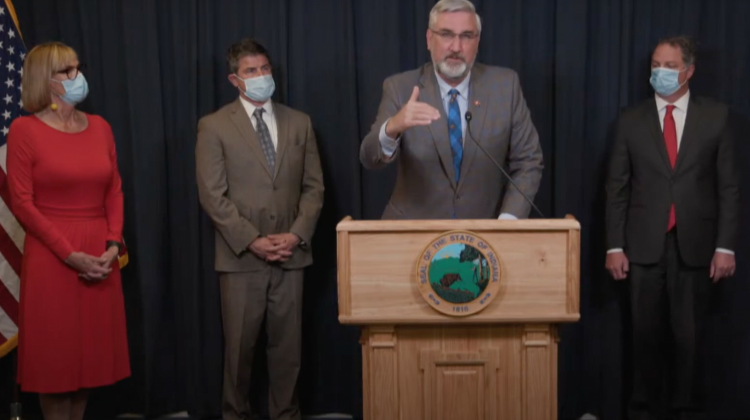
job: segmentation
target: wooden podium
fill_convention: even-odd
[[[338,224],[338,296],[339,322],[362,326],[361,343],[362,347],[364,416],[365,420],[557,420],[557,324],[578,321],[579,314],[580,225],[571,215],[564,219],[510,220],[353,221],[349,216]],[[454,305],[441,298],[473,293],[486,287],[472,303]],[[473,262],[463,260],[475,257],[450,244],[454,240],[473,245],[484,257]],[[444,271],[444,264],[455,264],[457,275]],[[455,281],[466,283],[465,291],[455,287]]]

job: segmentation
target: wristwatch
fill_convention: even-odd
[[[110,247],[115,246],[118,248],[118,254],[120,253],[123,247],[124,246],[120,243],[119,242],[110,240],[106,242],[106,246],[105,249],[109,249]]]

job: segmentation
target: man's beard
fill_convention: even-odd
[[[450,79],[459,79],[466,75],[470,69],[470,65],[465,62],[463,57],[456,55],[446,56],[441,62],[437,63],[437,67],[440,73],[446,77]],[[462,62],[455,64],[449,64],[447,60],[450,58],[454,58],[462,60]]]

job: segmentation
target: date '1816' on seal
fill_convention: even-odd
[[[500,291],[500,267],[497,253],[484,239],[471,232],[463,231],[453,231],[446,233],[432,241],[425,249],[418,259],[416,277],[419,289],[424,299],[436,310],[447,315],[456,316],[468,316],[476,313],[487,307]]]

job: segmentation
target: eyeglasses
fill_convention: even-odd
[[[62,70],[57,71],[53,74],[64,74],[66,75],[68,79],[72,80],[76,78],[77,77],[79,73],[84,67],[82,64],[80,64],[76,66],[70,66]]]
[[[437,35],[442,41],[446,43],[451,43],[457,36],[461,42],[469,42],[473,41],[478,38],[478,34],[474,32],[464,32],[460,34],[456,34],[451,31],[447,30],[437,31],[430,29],[430,31]]]

